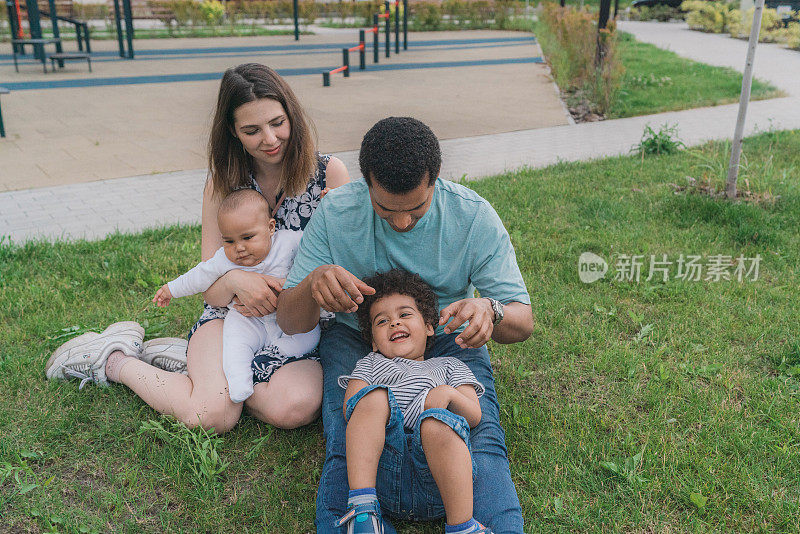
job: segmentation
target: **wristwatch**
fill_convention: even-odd
[[[493,323],[494,326],[498,325],[502,321],[504,316],[503,305],[502,303],[495,299],[487,297],[483,297],[489,301],[495,316]]]

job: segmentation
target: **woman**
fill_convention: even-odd
[[[248,187],[261,192],[269,203],[279,229],[303,230],[326,189],[337,187],[349,181],[347,170],[339,159],[315,153],[312,127],[289,85],[270,68],[257,64],[244,64],[226,71],[221,82],[209,143],[209,179],[206,184],[203,198],[201,256],[204,261],[223,245],[216,219],[217,209],[224,196],[236,189]],[[151,340],[145,348],[164,347],[170,354],[145,350],[143,355],[135,339],[138,326],[133,323],[117,323],[101,334],[89,333],[58,348],[47,365],[47,377],[52,378],[84,377],[96,381],[115,381],[127,385],[149,405],[161,413],[172,415],[189,426],[202,425],[222,433],[234,427],[240,416],[242,405],[230,401],[222,365],[222,320],[227,310],[216,306],[225,306],[233,299],[242,314],[262,316],[274,312],[283,280],[255,273],[234,270],[221,277],[204,295],[206,303],[204,312],[190,333],[187,354],[187,375],[164,371],[175,368],[175,340]],[[314,357],[278,361],[273,353],[256,356],[258,371],[253,395],[244,403],[256,418],[278,427],[293,428],[312,422],[319,413],[322,395],[322,369]],[[178,354],[182,356],[182,346],[177,342]]]

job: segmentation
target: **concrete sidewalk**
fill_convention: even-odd
[[[78,63],[67,63],[63,70],[45,73],[29,56],[15,73],[9,46],[0,42],[0,84],[13,92],[3,97],[3,112],[8,138],[0,140],[0,192],[195,169],[206,166],[206,146],[216,95],[223,72],[234,65],[253,61],[271,66],[287,79],[317,128],[320,149],[330,153],[358,149],[364,132],[377,120],[390,114],[420,117],[443,139],[568,124],[568,118],[549,78],[537,43],[530,33],[487,31],[439,32],[411,35],[408,51],[386,58],[381,48],[379,64],[373,64],[372,45],[368,46],[367,70],[358,71],[358,54],[351,53],[354,71],[346,80],[341,74],[333,76],[331,87],[322,87],[322,72],[342,64],[342,47],[355,45],[357,30],[353,29],[303,37],[298,43],[289,36],[160,39],[136,40],[136,60],[119,59],[113,40],[93,43],[93,73]]]
[[[196,170],[5,193],[0,194],[0,235],[6,235],[14,242],[23,242],[29,239],[98,238],[116,230],[128,232],[164,224],[199,223],[202,185],[206,170]],[[640,140],[645,125],[677,124],[681,139],[688,145],[696,145],[712,139],[731,138],[739,105],[726,105],[624,119],[452,139],[442,141],[444,163],[441,176],[452,179],[484,177],[524,166],[539,167],[562,161],[576,161],[625,154]],[[800,54],[774,45],[760,44],[756,56],[756,75],[784,90],[789,97],[750,103],[746,134],[773,129],[800,129]],[[622,30],[633,33],[638,38],[706,63],[733,67],[741,71],[744,67],[746,43],[723,36],[691,32],[682,24],[625,22],[620,24]],[[353,177],[358,177],[357,152],[350,151],[336,154],[345,162]]]

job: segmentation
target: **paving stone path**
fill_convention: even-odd
[[[116,230],[127,232],[166,224],[199,222],[202,186],[206,170],[195,170],[0,193],[0,235],[16,243],[37,238],[51,239],[100,238]],[[645,125],[677,124],[680,137],[688,145],[696,145],[708,140],[732,137],[738,106],[734,104],[594,123],[561,126],[444,140],[442,177],[452,179],[485,177],[524,166],[541,167],[561,161],[576,161],[625,154],[640,140]],[[786,93],[786,97],[750,103],[747,119],[746,134],[773,129],[800,129],[800,52],[787,50],[776,45],[759,44],[755,61],[755,75],[774,84]],[[622,22],[619,27],[637,38],[701,62],[743,70],[747,43],[724,36],[692,32],[683,24],[635,22]],[[343,160],[354,177],[358,176],[357,152],[351,151],[335,154]]]

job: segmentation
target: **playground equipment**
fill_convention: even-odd
[[[373,33],[373,63],[379,63],[380,36],[380,20],[385,20],[385,57],[389,58],[391,54],[391,6],[394,6],[395,55],[400,53],[400,0],[389,1],[385,0],[383,13],[373,15],[373,28],[359,30],[359,44],[354,47],[342,49],[342,66],[322,73],[324,87],[330,86],[330,78],[332,74],[342,72],[344,77],[350,77],[350,69],[349,52],[358,50],[360,54],[359,70],[366,70],[366,52],[365,33]],[[403,0],[403,49],[407,51],[407,32],[408,0]]]
[[[4,125],[2,117],[2,109],[0,106],[0,138],[2,138],[6,137]],[[10,92],[7,88],[1,87],[0,88],[0,95],[4,94],[8,94]]]
[[[32,45],[34,58],[42,62],[44,73],[48,72],[46,66],[47,59],[51,59],[55,67],[56,60],[60,67],[64,67],[64,61],[68,59],[86,59],[88,63],[91,50],[91,45],[88,24],[68,17],[58,15],[56,0],[48,0],[48,10],[41,10],[36,0],[25,0],[25,14],[27,18],[29,36],[26,37],[23,27],[23,11],[20,4],[21,0],[5,0],[12,37],[12,51],[14,58],[15,69],[19,71],[17,55],[25,55],[25,45]],[[59,21],[75,25],[76,36],[79,50],[75,52],[67,52],[63,51]],[[42,15],[50,18],[53,38],[44,38],[42,34],[41,19]],[[46,45],[54,45],[55,53],[47,54],[45,49]],[[72,6],[70,1],[67,6]]]
[[[40,9],[37,0],[5,0],[12,37],[12,45],[15,55],[25,55],[25,45],[33,46],[34,57],[45,65],[49,56],[45,52],[45,45],[51,44],[55,45],[55,54],[68,54],[69,58],[64,57],[56,58],[62,68],[64,59],[88,59],[83,55],[91,53],[89,27],[87,23],[68,17],[59,15],[56,0],[48,0],[48,10]],[[131,0],[114,0],[114,17],[116,26],[120,57],[134,59],[133,45],[134,32]],[[59,21],[74,25],[75,27],[78,49],[78,53],[65,53],[62,46]],[[53,35],[52,39],[43,39],[41,21],[42,15],[50,18]],[[24,17],[21,2],[25,3],[25,12],[28,22],[28,37],[26,37],[22,22]]]

